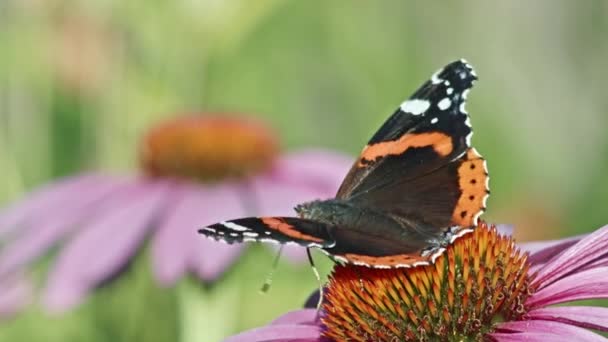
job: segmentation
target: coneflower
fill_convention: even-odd
[[[231,337],[226,341],[274,341],[283,340],[318,341],[606,341],[604,337],[590,330],[608,331],[608,309],[594,306],[552,306],[573,301],[608,297],[608,225],[578,241],[567,240],[560,246],[571,245],[560,250],[552,242],[545,250],[534,246],[536,252],[532,254],[522,251],[509,236],[499,234],[494,227],[481,223],[474,232],[456,240],[434,264],[415,268],[375,269],[349,265],[337,265],[330,276],[321,311],[306,309],[289,313],[269,325]]]

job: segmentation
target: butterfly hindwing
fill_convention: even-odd
[[[322,223],[309,220],[292,217],[251,217],[222,222],[200,229],[199,233],[209,237],[229,243],[238,243],[248,241],[257,241],[284,244],[287,243],[296,243],[306,247],[319,247],[319,248],[332,246],[335,242],[330,234],[329,228]]]
[[[478,154],[474,148],[469,148],[462,156],[438,169],[410,180],[396,180],[387,188],[372,189],[363,196],[355,196],[350,200],[358,205],[378,208],[399,218],[406,219],[417,231],[432,234],[438,234],[447,228],[457,226],[466,228],[476,226],[478,218],[485,209],[487,197],[489,196],[487,167],[484,159]]]

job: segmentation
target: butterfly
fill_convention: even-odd
[[[315,200],[295,206],[297,217],[251,217],[225,221],[200,229],[199,233],[211,238],[229,243],[248,241],[257,241],[283,244],[294,243],[310,248],[317,248],[338,262],[378,268],[411,267],[433,263],[446,247],[462,235],[472,232],[478,223],[479,216],[484,212],[489,194],[487,163],[471,145],[472,128],[465,107],[467,95],[477,77],[472,67],[464,60],[458,60],[447,65],[433,74],[410,98],[404,101],[372,137],[352,166],[334,198],[325,200]]]

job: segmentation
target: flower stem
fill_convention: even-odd
[[[205,289],[191,279],[183,281],[178,287],[177,296],[180,317],[179,324],[180,342],[218,341],[235,332],[237,322],[235,318],[238,317],[239,291],[239,282],[231,281],[225,281],[221,284],[217,284],[210,289]]]

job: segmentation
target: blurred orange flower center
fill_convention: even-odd
[[[140,162],[145,172],[150,176],[184,178],[207,182],[229,178],[244,177],[264,170],[269,168],[278,151],[278,144],[272,132],[263,124],[250,120],[219,117],[190,117],[180,118],[160,124],[149,131],[144,137],[140,151]]]
[[[325,327],[324,335],[336,341],[481,341],[486,333],[491,332],[496,322],[521,318],[527,311],[523,303],[531,293],[527,256],[519,251],[510,237],[500,236],[494,228],[481,223],[474,232],[458,239],[431,265],[412,268],[378,269],[350,265],[336,266],[331,276],[324,304],[326,315],[323,319]]]

